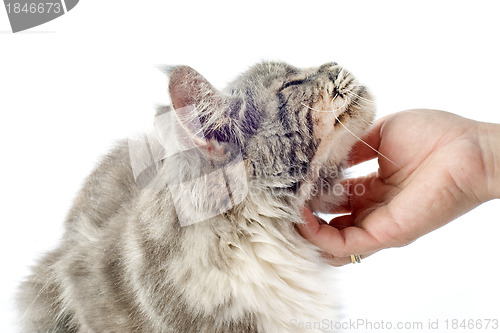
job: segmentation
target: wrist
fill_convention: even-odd
[[[489,197],[489,199],[493,199],[500,198],[500,124],[484,123],[481,130],[481,138],[480,143],[483,156],[483,164],[485,169],[487,189]]]

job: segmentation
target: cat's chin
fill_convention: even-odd
[[[326,173],[313,172],[314,176],[306,183],[302,185],[300,191],[304,204],[308,206],[313,212],[320,213],[331,213],[345,204],[348,199],[348,194],[346,190],[340,183],[345,178],[343,170],[348,166],[347,161],[354,145],[362,141],[362,139],[369,131],[375,115],[375,108],[371,105],[366,105],[363,107],[349,108],[338,116],[334,123],[334,131],[328,143],[324,142],[324,147],[320,146],[316,155],[313,160],[313,165],[322,170],[326,170]]]

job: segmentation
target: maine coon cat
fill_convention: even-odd
[[[223,91],[218,91],[199,73],[185,65],[167,68],[171,105],[159,108],[155,122],[156,131],[139,138],[123,141],[100,162],[79,193],[65,223],[66,230],[60,246],[41,260],[30,277],[20,286],[19,301],[24,332],[124,333],[129,332],[165,333],[170,332],[313,332],[301,324],[336,318],[336,298],[325,292],[332,283],[323,276],[328,264],[318,249],[301,237],[294,227],[301,222],[300,209],[305,203],[316,212],[326,211],[346,198],[332,189],[342,177],[342,166],[356,138],[366,131],[374,117],[373,102],[365,87],[359,84],[350,73],[335,63],[302,70],[280,62],[262,62],[240,76]]]

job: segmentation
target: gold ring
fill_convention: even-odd
[[[350,255],[351,262],[354,264],[357,263],[361,263],[361,260],[360,255],[356,254],[354,255]]]

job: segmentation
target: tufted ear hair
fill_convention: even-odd
[[[238,116],[243,104],[241,99],[234,97],[227,96],[220,92],[207,81],[203,76],[193,69],[187,66],[168,67],[166,71],[169,76],[169,93],[173,109],[182,127],[193,141],[200,147],[207,148],[218,154],[223,154],[223,148],[222,143],[239,143],[241,139],[240,121]]]

